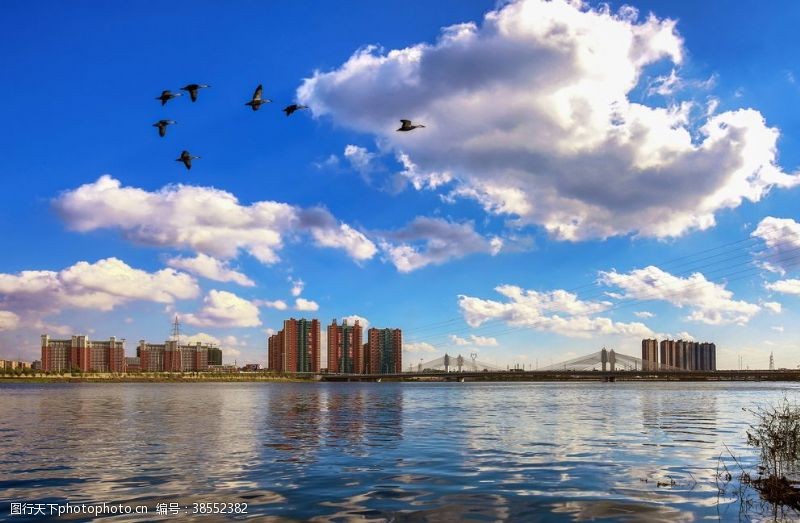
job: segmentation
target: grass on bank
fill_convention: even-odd
[[[800,462],[800,407],[785,398],[781,403],[771,406],[763,406],[747,410],[755,416],[756,420],[747,431],[747,443],[759,451],[759,462],[755,476],[743,477],[759,492],[764,500],[770,503],[776,503],[800,510],[799,468]]]
[[[784,398],[779,404],[742,409],[754,417],[746,432],[746,444],[755,449],[757,456],[756,464],[748,470],[725,444],[725,448],[739,472],[732,474],[720,455],[716,477],[720,496],[729,494],[729,488],[734,488],[731,493],[739,506],[739,520],[767,518],[772,521],[800,521],[800,450],[800,406]]]
[[[224,372],[139,372],[117,373],[90,373],[82,372],[77,368],[70,370],[63,370],[55,372],[44,371],[27,368],[18,368],[14,369],[0,369],[0,380],[17,380],[41,382],[70,381],[273,381],[292,382],[307,381],[311,378],[306,378],[265,371],[228,373]]]

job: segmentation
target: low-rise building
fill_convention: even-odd
[[[142,370],[141,363],[141,357],[126,357],[126,372],[130,373],[135,372],[139,372]]]
[[[68,371],[76,370],[82,372],[125,372],[124,340],[112,336],[107,340],[90,340],[86,335],[75,335],[67,339],[52,339],[46,334],[41,336],[42,370],[51,372]]]
[[[218,347],[212,346],[208,346],[208,365],[222,365],[222,350]]]
[[[209,354],[218,351],[221,355],[221,350],[214,345],[198,342],[182,345],[175,340],[168,340],[160,344],[148,343],[144,340],[140,340],[137,350],[137,356],[140,360],[140,369],[145,372],[199,372],[207,370],[209,366]]]
[[[208,372],[219,373],[233,374],[238,372],[238,368],[234,365],[228,364],[223,365],[215,365],[209,366],[207,370]]]

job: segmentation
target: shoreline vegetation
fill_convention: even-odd
[[[716,477],[719,496],[731,496],[738,501],[740,520],[751,520],[754,515],[767,517],[773,521],[797,521],[800,516],[800,405],[784,397],[783,401],[775,405],[760,405],[742,410],[754,419],[746,431],[747,445],[755,449],[758,454],[753,466],[747,466],[724,444],[727,455],[732,461],[729,468],[723,453],[719,455]]]
[[[29,369],[18,369],[11,371],[0,371],[0,383],[19,382],[50,383],[170,382],[183,383],[210,382],[404,382],[548,382],[558,381],[567,382],[596,381],[611,382],[619,381],[646,382],[702,381],[749,382],[770,381],[793,382],[800,381],[800,371],[716,371],[711,373],[673,372],[666,373],[621,371],[613,372],[602,372],[548,371],[471,373],[447,372],[437,372],[403,375],[353,375],[318,373],[296,374],[265,371],[213,372],[146,372],[124,373],[93,373],[76,371],[46,372]]]
[[[267,373],[190,373],[133,373],[121,374],[99,373],[82,373],[46,374],[42,373],[25,375],[0,375],[0,383],[20,382],[35,383],[124,383],[157,382],[191,383],[202,382],[312,382],[316,380],[311,376],[295,376]]]

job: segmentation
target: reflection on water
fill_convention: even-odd
[[[24,520],[9,516],[9,502],[147,504],[152,511],[144,520],[160,520],[152,513],[157,503],[179,503],[182,507],[197,502],[248,503],[248,517],[287,520],[344,521],[348,519],[410,521],[693,521],[705,518],[737,520],[739,509],[735,500],[719,495],[714,476],[724,443],[751,463],[752,453],[743,446],[748,417],[741,408],[774,401],[800,391],[796,385],[695,383],[367,384],[180,384],[0,384],[0,519]],[[220,516],[197,516],[204,521],[217,521]]]

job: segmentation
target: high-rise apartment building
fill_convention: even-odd
[[[42,370],[52,372],[78,370],[82,372],[125,372],[124,340],[112,337],[107,340],[92,341],[86,335],[75,335],[68,339],[52,339],[47,335],[41,335]]]
[[[660,369],[664,370],[668,370],[676,367],[676,342],[672,340],[662,340],[660,343]]]
[[[361,374],[365,372],[364,350],[362,343],[362,328],[357,319],[353,325],[349,325],[346,319],[339,326],[334,318],[327,330],[328,336],[327,342],[328,372],[335,373],[342,373]]]
[[[658,368],[662,370],[716,371],[716,345],[712,343],[702,343],[684,340],[661,340],[660,345],[660,363]],[[645,344],[652,340],[642,340],[643,360],[645,360]]]
[[[716,370],[716,345],[713,343],[704,342],[699,344],[697,348],[697,363],[696,370]]]
[[[283,360],[283,353],[282,349],[283,345],[283,330],[282,330],[275,334],[268,337],[268,357],[267,370],[277,372],[282,371],[284,367]]]
[[[642,352],[643,370],[653,371],[658,370],[658,341],[655,339],[644,339],[642,342]]]
[[[284,321],[283,329],[268,338],[268,370],[280,372],[320,372],[320,325],[318,319],[296,319],[292,318]]]
[[[384,328],[386,329],[369,328],[367,335],[367,341],[365,353],[366,365],[366,372],[374,374],[389,374],[402,372],[402,333],[400,329]]]

